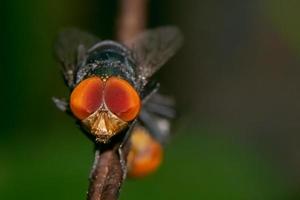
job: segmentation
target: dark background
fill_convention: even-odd
[[[185,38],[185,45],[174,58],[163,67],[156,78],[161,80],[164,92],[172,94],[176,99],[180,115],[173,125],[173,137],[166,149],[164,164],[156,173],[142,180],[127,180],[121,192],[121,199],[161,199],[254,200],[295,200],[300,199],[300,103],[300,78],[300,23],[299,0],[230,0],[226,1],[208,0],[167,0],[163,1],[151,0],[149,6],[149,28],[170,24],[176,25],[183,31]],[[87,188],[89,171],[92,163],[92,145],[76,127],[72,119],[56,109],[51,100],[52,96],[67,96],[68,92],[59,73],[59,66],[53,57],[53,40],[61,28],[72,26],[87,30],[105,39],[113,39],[117,8],[117,1],[105,0],[100,1],[60,0],[12,0],[1,2],[1,56],[0,81],[1,85],[0,175],[0,199],[84,199]]]

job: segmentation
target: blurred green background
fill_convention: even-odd
[[[174,123],[173,131],[174,135],[166,150],[164,163],[157,173],[142,180],[127,180],[121,192],[121,199],[152,199],[263,200],[300,200],[300,103],[300,78],[300,22],[299,1],[291,0],[248,0],[244,1],[232,0],[225,1],[209,0],[167,0],[163,1],[151,0],[149,4],[149,27],[171,24],[179,25],[185,36],[185,45],[181,50],[156,76],[162,83],[164,92],[172,94],[176,98],[180,115]],[[113,38],[118,2],[109,0],[43,0],[4,0],[1,4],[1,82],[0,179],[0,199],[85,199],[88,183],[88,177],[93,158],[92,145],[78,129],[71,118],[57,110],[51,101],[52,96],[68,96],[67,89],[63,83],[58,64],[54,59],[52,45],[56,34],[64,27],[74,26],[94,33],[105,39]]]

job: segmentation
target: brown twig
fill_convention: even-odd
[[[120,144],[120,137],[117,141],[113,141],[111,145],[104,147],[96,145],[95,154],[95,158],[92,170],[90,176],[90,185],[88,193],[88,200],[114,200],[118,198],[119,194],[119,190],[123,181],[123,176],[124,176],[122,167],[120,162],[120,158],[118,152]],[[122,149],[123,154],[127,155],[129,151],[130,143],[126,141],[126,145]],[[126,157],[124,155],[123,159]]]
[[[147,0],[120,0],[120,9],[119,16],[117,22],[117,29],[116,33],[117,37],[117,40],[125,44],[129,41],[137,34],[142,31],[146,27],[147,15]]]
[[[120,189],[124,179],[126,171],[123,170],[120,160],[126,161],[130,146],[129,140],[126,141],[122,148],[122,153],[123,157],[121,159],[118,151],[122,140],[124,136],[121,136],[121,138],[118,138],[110,144],[106,146],[96,145],[95,148],[95,158],[93,167],[90,176],[90,184],[87,197],[88,200],[114,200],[118,199]],[[120,0],[120,11],[117,23],[117,40],[121,42],[126,45],[129,40],[145,28],[146,18],[146,14],[147,0]]]

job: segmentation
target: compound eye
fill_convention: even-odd
[[[105,88],[104,95],[105,102],[110,111],[112,112],[120,118],[125,121],[130,121],[134,119],[136,117],[140,110],[141,105],[139,96],[135,89],[125,80],[116,77],[112,77],[107,80]]]
[[[103,89],[103,84],[102,80],[98,77],[91,77],[84,80],[78,84],[72,92],[71,94],[70,101],[70,107],[72,112],[77,118],[81,120],[86,118],[93,113],[100,107],[102,103]]]

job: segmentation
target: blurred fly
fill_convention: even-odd
[[[163,96],[158,93],[159,83],[151,79],[155,72],[162,66],[172,57],[182,44],[182,36],[179,30],[175,27],[162,27],[155,29],[145,31],[128,43],[131,45],[125,46],[116,42],[108,40],[103,41],[92,35],[76,29],[68,29],[60,33],[55,44],[55,49],[56,55],[62,66],[62,71],[66,85],[69,87],[71,93],[68,102],[62,99],[54,98],[53,99],[58,108],[70,114],[77,120],[79,125],[87,134],[91,138],[96,142],[107,143],[116,135],[125,130],[131,130],[137,121],[139,126],[143,126],[159,141],[163,142],[169,133],[169,119],[174,117],[173,102],[170,98]]]

